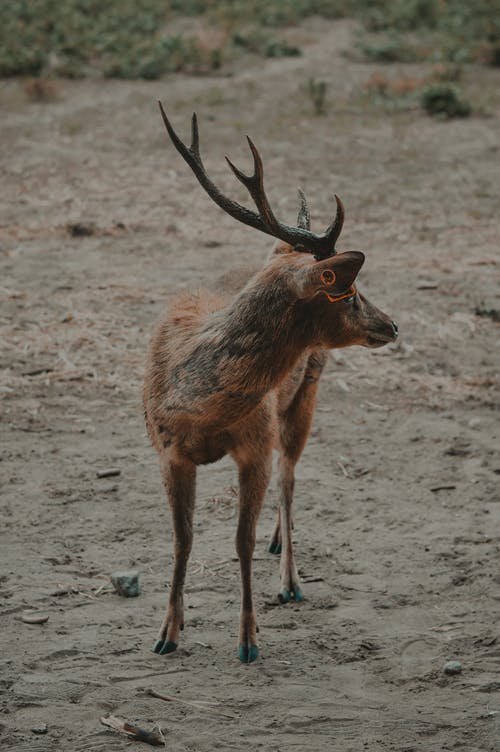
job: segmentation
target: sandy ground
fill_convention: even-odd
[[[1,750],[128,750],[129,741],[100,725],[98,717],[112,713],[147,728],[160,723],[169,750],[257,749],[276,750],[498,750],[500,746],[500,534],[498,431],[498,324],[475,310],[498,308],[500,99],[498,70],[469,68],[463,85],[484,112],[469,119],[442,123],[417,112],[388,112],[359,95],[374,66],[347,61],[350,25],[312,23],[300,31],[305,54],[297,59],[247,62],[230,78],[171,77],[161,82],[60,82],[58,101],[38,104],[27,101],[18,82],[1,83],[1,392],[2,396],[1,515]],[[195,545],[188,571],[186,628],[177,654],[162,658],[150,652],[164,609],[171,566],[171,523],[154,454],[145,435],[139,398],[148,335],[174,293],[211,282],[241,260],[263,260],[270,246],[266,237],[235,223],[211,203],[167,141],[154,100],[163,98],[179,131],[187,136],[191,110],[198,110],[206,167],[231,196],[247,200],[222,160],[225,152],[244,168],[249,162],[243,134],[250,133],[264,154],[268,192],[279,216],[292,222],[297,207],[296,188],[302,186],[310,199],[314,229],[322,231],[332,211],[332,192],[340,193],[348,210],[341,248],[367,252],[359,286],[372,300],[400,322],[400,343],[375,353],[358,347],[333,355],[323,378],[313,432],[297,472],[295,538],[306,599],[301,605],[278,605],[278,561],[265,550],[275,514],[276,492],[272,486],[258,528],[254,576],[262,656],[253,666],[239,665],[236,650],[240,579],[234,551],[236,472],[229,459],[199,471]],[[110,590],[108,574],[131,566],[141,570],[142,595],[124,600]],[[311,75],[328,81],[328,115],[315,118],[305,88]],[[153,699],[144,692],[150,687],[183,700],[219,702],[205,707]],[[27,625],[20,618],[29,609],[50,615],[45,625]],[[71,237],[67,224],[93,223],[91,236]],[[451,658],[463,663],[461,676],[445,676],[441,668]],[[386,76],[416,75],[412,66],[390,66]],[[96,472],[111,467],[121,470],[119,477],[99,479]],[[44,736],[31,731],[47,724]]]

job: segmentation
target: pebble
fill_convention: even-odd
[[[48,732],[48,728],[47,724],[42,724],[42,725],[34,727],[31,728],[32,733],[39,735],[43,735],[47,733]]]
[[[460,662],[452,660],[445,663],[443,668],[443,672],[448,675],[459,675],[462,671],[462,666]]]
[[[90,236],[95,234],[97,228],[95,222],[90,222],[82,221],[84,222],[69,223],[67,226],[67,230],[71,236],[76,237]]]
[[[124,597],[135,597],[140,594],[139,573],[136,569],[129,571],[118,571],[111,574],[110,579],[117,593]]]
[[[21,619],[24,623],[31,624],[43,624],[47,622],[50,616],[46,614],[42,614],[31,612],[26,612],[21,615]]]

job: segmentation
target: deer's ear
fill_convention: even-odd
[[[314,266],[320,273],[320,275],[329,270],[335,274],[335,279],[331,288],[332,294],[338,294],[348,289],[354,283],[355,279],[365,260],[364,254],[356,251],[349,251],[337,255],[325,260],[319,262]]]
[[[340,295],[351,287],[365,259],[364,253],[353,251],[339,254],[312,264],[302,268],[299,297],[303,299],[311,298],[319,292],[324,292],[334,295]]]

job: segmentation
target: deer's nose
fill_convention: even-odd
[[[395,338],[397,338],[398,334],[399,331],[397,322],[393,321],[391,322],[393,329]]]

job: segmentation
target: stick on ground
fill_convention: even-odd
[[[101,717],[100,722],[104,725],[126,735],[130,738],[138,741],[142,741],[153,746],[165,746],[165,739],[161,730],[146,731],[119,718],[114,716],[109,716],[107,717]]]

